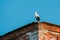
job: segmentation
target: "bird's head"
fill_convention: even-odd
[[[38,17],[36,16],[40,17],[37,11],[35,11],[35,17]]]

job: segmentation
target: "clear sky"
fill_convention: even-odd
[[[34,12],[37,11],[38,11],[39,15],[40,15],[41,21],[49,22],[55,24],[60,25],[60,0],[0,0],[0,35],[2,35],[13,30],[23,26],[24,25],[28,24],[32,22],[35,22],[36,21],[34,16]]]

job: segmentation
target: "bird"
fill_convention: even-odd
[[[37,11],[35,11],[35,17],[38,23],[40,21],[40,17]]]

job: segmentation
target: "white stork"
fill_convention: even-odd
[[[35,17],[37,21],[40,21],[40,17],[37,11],[35,13]]]

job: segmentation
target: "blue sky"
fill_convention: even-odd
[[[2,35],[13,30],[23,26],[24,25],[29,24],[27,23],[35,22],[36,21],[34,16],[34,12],[37,11],[38,11],[39,15],[40,15],[41,21],[49,22],[55,24],[60,25],[60,0],[0,0],[0,35]]]

